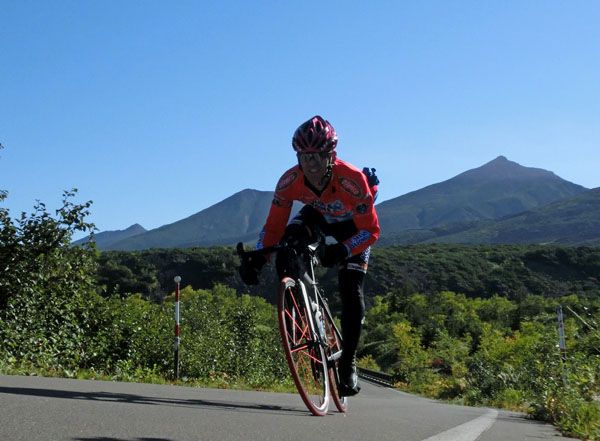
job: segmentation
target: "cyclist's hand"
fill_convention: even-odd
[[[246,285],[257,285],[259,281],[258,280],[258,275],[266,262],[265,256],[261,254],[256,255],[248,256],[243,257],[241,266],[239,268],[239,272],[241,277],[243,281]]]
[[[291,223],[286,227],[284,235],[281,241],[283,243],[287,246],[296,250],[301,250],[307,246],[310,242],[310,236],[311,232],[306,226],[302,224]]]
[[[324,267],[332,267],[337,264],[349,257],[349,253],[348,249],[345,244],[341,243],[326,245],[321,261],[321,262]]]

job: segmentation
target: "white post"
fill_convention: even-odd
[[[563,307],[559,306],[557,307],[558,321],[559,341],[559,345],[561,357],[564,362],[566,359],[566,350],[564,330],[564,325],[562,308]]]
[[[175,297],[175,336],[174,343],[175,341],[174,352],[174,372],[175,380],[177,380],[179,376],[179,367],[178,363],[179,359],[180,329],[180,287],[181,277],[177,275],[174,279],[176,284]]]

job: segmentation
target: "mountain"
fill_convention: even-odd
[[[264,224],[273,199],[273,192],[245,189],[218,203],[189,217],[171,224],[166,225],[137,236],[114,242],[105,247],[99,247],[100,250],[138,250],[152,248],[184,248],[197,246],[232,245],[239,241],[255,243]],[[295,204],[292,214],[298,210],[299,206]]]
[[[138,250],[152,248],[169,248],[174,247],[185,248],[195,246],[206,246],[233,243],[241,237],[252,237],[256,239],[263,225],[273,198],[273,192],[261,191],[247,189],[233,195],[222,201],[185,219],[151,230],[139,236],[127,238],[121,241],[113,243],[108,247],[98,249],[125,250]]]
[[[587,209],[585,203],[574,202],[570,210],[572,221],[568,221],[569,211],[547,205],[579,195],[584,199],[585,188],[567,181],[546,170],[521,166],[501,156],[486,164],[460,174],[453,178],[378,204],[377,210],[382,230],[378,246],[395,244],[446,241],[464,243],[504,243],[511,240],[529,242],[544,241],[568,244],[571,236],[573,243],[587,243],[595,239],[574,236],[577,232],[570,225],[588,216],[581,211]],[[187,218],[165,226],[118,240],[98,242],[99,250],[137,250],[141,249],[222,245],[233,245],[237,242],[255,242],[267,216],[273,196],[272,192],[247,189]],[[531,229],[537,221],[541,230],[550,226],[541,219],[544,215],[564,219],[547,231],[551,235],[545,238]],[[491,232],[493,220],[501,219],[506,223],[512,215],[514,219],[509,232],[495,234]],[[522,226],[522,236],[517,235],[519,221],[529,223]],[[529,211],[544,206],[549,206],[528,216],[524,216]],[[301,207],[296,203],[292,215]],[[565,214],[550,214],[555,209]],[[592,236],[596,230],[590,229]],[[97,240],[103,233],[96,235]]]
[[[492,161],[480,167],[465,172],[447,180],[381,203],[376,206],[382,230],[385,234],[417,229],[426,229],[443,225],[487,219],[496,219],[521,212],[581,193],[585,188],[562,179],[551,172],[542,169],[525,167],[509,160],[502,155]]]
[[[94,241],[99,249],[103,249],[110,246],[112,244],[130,237],[143,233],[147,231],[144,227],[136,223],[124,230],[104,231],[94,235]],[[89,236],[74,242],[75,245],[86,243],[89,239]]]
[[[437,235],[423,242],[471,244],[532,243],[570,245],[600,245],[600,187],[562,200],[498,220],[476,222],[470,225],[465,230],[448,234],[441,234],[439,230]]]

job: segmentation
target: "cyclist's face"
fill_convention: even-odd
[[[324,176],[327,170],[327,167],[331,159],[331,153],[327,152],[328,153],[302,153],[298,154],[299,161],[302,167],[303,172],[311,182],[319,180]]]

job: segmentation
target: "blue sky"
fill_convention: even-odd
[[[600,186],[600,25],[600,1],[515,0],[511,1],[217,1],[18,1],[0,0],[0,144],[0,188],[10,192],[4,204],[14,217],[33,208],[36,198],[57,209],[63,190],[78,188],[77,202],[93,200],[91,220],[101,231],[123,229],[136,222],[150,229],[185,218],[245,188],[272,190],[282,172],[295,163],[290,138],[298,124],[319,113],[332,123],[339,134],[339,157],[356,165],[375,167],[382,182],[378,203],[452,177],[502,155],[522,165],[547,169],[570,181],[591,188]]]

